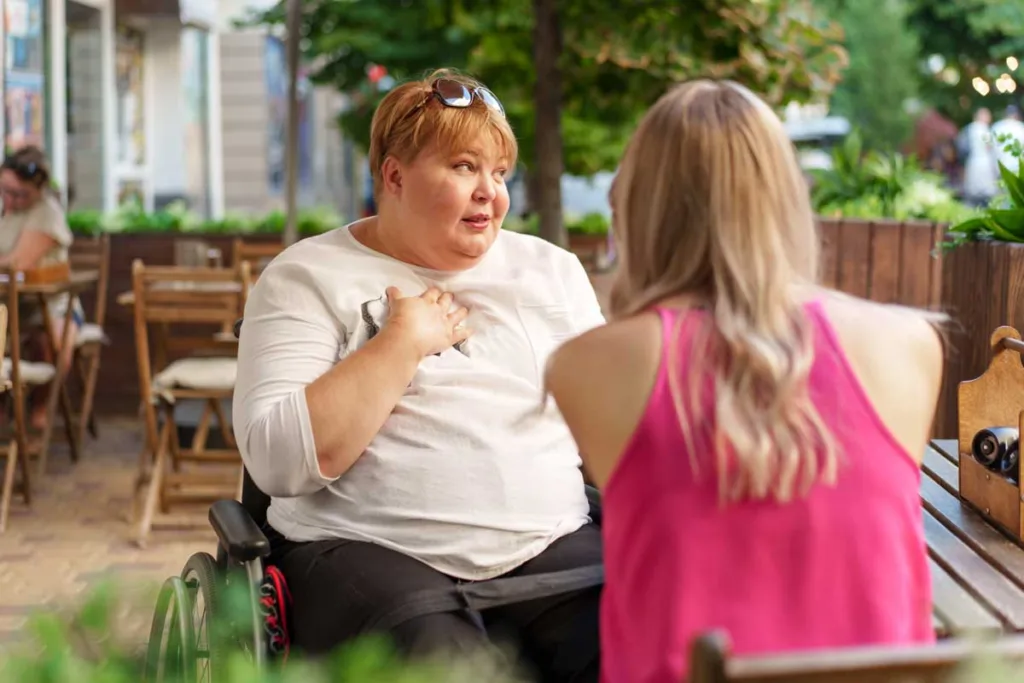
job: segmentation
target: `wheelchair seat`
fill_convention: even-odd
[[[215,673],[223,671],[232,649],[241,646],[259,666],[269,658],[286,657],[289,650],[290,596],[285,578],[279,570],[266,562],[272,550],[264,530],[271,498],[258,488],[247,470],[243,469],[242,500],[218,500],[209,509],[209,520],[217,536],[216,558],[202,551],[189,558],[181,575],[166,579],[157,601],[146,659],[146,681],[160,681],[185,672],[203,672],[202,679],[216,681]],[[425,590],[408,595],[403,603],[387,606],[376,615],[369,627],[385,630],[412,618],[435,613],[468,610],[479,611],[599,586],[604,582],[603,564],[553,572],[454,584],[450,588]],[[231,629],[246,634],[240,643],[238,636],[228,634],[221,618],[226,607],[223,592],[233,586],[242,586],[248,595],[251,622]],[[589,484],[585,487],[593,523],[601,524],[600,494]],[[235,336],[239,336],[242,320],[235,323]],[[194,644],[201,642],[205,628],[205,649]]]

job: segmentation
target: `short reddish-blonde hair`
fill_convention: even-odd
[[[412,162],[424,149],[433,147],[445,154],[450,154],[478,138],[483,133],[489,134],[511,167],[515,165],[518,154],[518,145],[511,127],[503,115],[491,109],[478,97],[474,97],[468,108],[447,107],[432,94],[432,84],[438,77],[457,81],[472,89],[481,85],[478,81],[449,69],[438,69],[422,80],[410,81],[397,86],[386,95],[378,106],[372,119],[368,160],[374,184],[374,194],[378,197],[382,182],[382,165],[389,155],[404,163]]]

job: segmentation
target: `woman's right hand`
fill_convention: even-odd
[[[419,296],[403,297],[398,287],[387,287],[386,294],[390,310],[385,329],[389,328],[401,334],[417,349],[421,357],[438,354],[467,338],[471,332],[467,327],[461,325],[468,315],[468,310],[463,306],[450,311],[453,300],[452,294],[431,286]]]

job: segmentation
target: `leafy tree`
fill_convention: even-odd
[[[844,44],[849,55],[849,63],[835,92],[832,107],[836,113],[845,116],[864,133],[864,142],[871,148],[894,150],[907,140],[911,131],[911,120],[905,105],[917,95],[919,83],[920,47],[917,35],[907,27],[909,7],[906,0],[861,0],[853,2],[839,2],[835,0],[818,0],[845,29]]]
[[[999,74],[1008,71],[1004,59],[1014,55],[1024,64],[1024,2],[1002,0],[912,0],[909,24],[919,37],[922,58],[938,55],[950,70],[923,79],[921,92],[924,99],[961,124],[971,120],[974,108],[985,105],[995,111],[1021,96],[1020,86],[1014,95],[1001,95],[994,87],[988,96],[983,97],[972,88],[972,80],[977,76],[983,77],[991,84]],[[1015,76],[1019,82],[1021,71]]]
[[[487,83],[501,98],[521,144],[522,160],[533,180],[531,198],[541,217],[541,236],[564,243],[558,180],[564,171],[583,176],[615,166],[630,131],[643,111],[674,82],[699,75],[736,79],[762,93],[773,104],[828,93],[845,62],[836,27],[823,21],[806,0],[694,0],[686,4],[673,0],[608,2],[604,0],[401,0],[385,3],[368,0],[305,0],[303,30],[305,58],[317,67],[312,79],[354,94],[353,106],[340,120],[347,134],[365,147],[372,110],[383,93],[366,79],[370,66],[381,63],[396,80],[417,77],[437,65],[464,69]],[[257,18],[264,23],[283,23],[283,3]]]

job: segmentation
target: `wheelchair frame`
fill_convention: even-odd
[[[265,560],[271,553],[270,542],[262,531],[271,499],[255,485],[248,472],[244,469],[241,500],[217,500],[209,509],[209,520],[218,540],[216,557],[200,551],[190,557],[180,576],[172,576],[165,581],[157,598],[146,657],[145,682],[158,683],[187,670],[205,671],[198,661],[206,654],[205,675],[188,676],[197,683],[216,683],[214,675],[219,669],[220,632],[214,631],[215,639],[211,642],[210,617],[217,618],[221,592],[225,585],[244,580],[248,594],[252,621],[250,638],[239,644],[250,653],[257,668],[262,668],[272,654],[260,606],[261,589],[266,577]],[[599,586],[604,582],[603,564],[517,577],[500,577],[483,581],[455,584],[451,588],[417,592],[414,608],[402,607],[378,614],[371,624],[381,631],[411,618],[428,614],[470,609],[477,611]],[[595,524],[601,524],[600,493],[593,487],[586,484],[585,489],[590,507],[590,517]],[[234,324],[234,335],[239,338],[242,322],[241,318]],[[204,610],[196,614],[197,600],[202,597]]]

